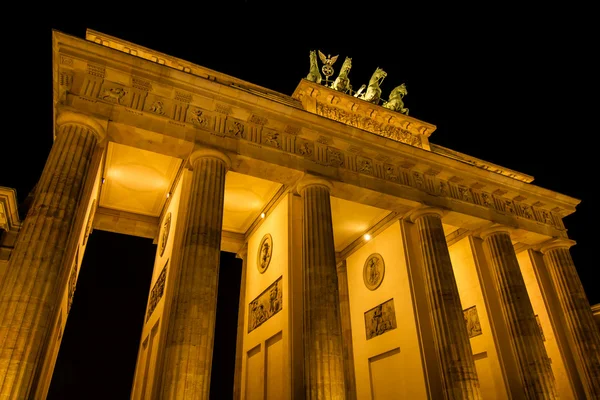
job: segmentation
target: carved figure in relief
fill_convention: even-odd
[[[510,214],[514,214],[516,213],[513,202],[509,200],[508,199],[505,203],[505,207],[506,211],[510,213]]]
[[[252,302],[251,307],[254,319],[252,326],[252,330],[253,329],[257,327],[263,323],[267,319],[267,315],[264,309],[264,308],[263,304],[259,303],[258,299]]]
[[[394,167],[390,165],[388,165],[385,170],[385,174],[387,179],[391,180],[395,180],[394,181],[398,179],[398,177],[395,172],[394,169]]]
[[[372,173],[372,165],[370,161],[368,160],[361,160],[360,162],[360,166],[359,171],[363,173],[370,174]]]
[[[281,306],[280,301],[280,299],[278,295],[278,288],[276,285],[271,289],[270,293],[269,304],[269,311],[272,315],[273,314],[280,310]]]
[[[233,121],[229,127],[229,128],[228,132],[235,137],[243,138],[245,137],[244,132],[244,126],[241,122]]]
[[[382,91],[380,87],[384,79],[388,75],[385,71],[378,67],[375,71],[370,79],[365,93],[358,96],[357,97],[366,101],[376,104],[379,102],[381,95]]]
[[[396,329],[397,325],[395,315],[395,310],[392,298],[368,311],[365,314],[365,320],[366,336],[367,340],[371,339],[384,333],[391,330]]]
[[[338,76],[334,81],[331,86],[332,89],[345,93],[347,93],[351,91],[350,81],[348,77],[349,72],[352,66],[352,59],[347,56],[342,65],[340,72]]]
[[[533,215],[530,207],[526,205],[522,205],[521,208],[522,213],[525,217],[529,219],[533,219]]]
[[[317,59],[316,51],[312,50],[311,52],[310,50],[310,69],[308,74],[306,78],[308,80],[316,83],[319,84],[321,83],[322,77],[319,71]]]
[[[383,107],[389,109],[393,111],[397,111],[406,115],[409,113],[409,109],[404,107],[403,98],[407,94],[407,90],[404,82],[392,90],[389,96],[389,100],[383,104]]]
[[[459,191],[460,199],[464,201],[471,202],[471,194],[468,188],[460,187],[459,186],[458,191]]]
[[[443,181],[440,181],[439,184],[439,192],[440,196],[447,196],[448,194],[448,188],[447,184]]]
[[[487,207],[491,207],[492,203],[492,199],[491,199],[490,195],[484,192],[484,193],[481,194],[483,205]]]
[[[268,131],[270,132],[265,132],[264,139],[264,143],[270,146],[272,146],[278,148],[280,147],[279,138],[279,133],[272,131]]]
[[[105,89],[102,94],[101,98],[104,100],[109,99],[114,99],[118,105],[119,104],[120,104],[121,99],[126,95],[127,91],[126,91],[122,88],[117,87],[115,88]]]
[[[332,150],[331,149],[328,153],[329,159],[329,164],[333,166],[339,167],[343,166],[344,163],[342,153],[338,151]]]
[[[208,117],[204,114],[203,110],[198,109],[190,111],[192,115],[191,118],[192,122],[197,124],[201,126],[208,126]]]
[[[150,111],[161,115],[164,114],[164,106],[162,101],[157,100],[152,105],[151,104]]]
[[[424,181],[423,177],[420,173],[416,172],[413,173],[413,174],[415,185],[417,188],[421,188],[424,187]]]
[[[477,313],[476,306],[473,306],[465,310],[463,310],[463,314],[469,338],[476,336],[483,334],[482,333],[481,325]]]
[[[334,74],[334,70],[332,66],[336,61],[338,59],[339,55],[332,57],[329,55],[326,57],[319,49],[318,53],[319,57],[323,64],[322,69],[322,71],[326,78],[326,82],[328,82],[330,77]]]
[[[308,142],[301,142],[303,143],[299,144],[297,152],[301,155],[304,156],[308,157],[312,155],[313,151],[313,149],[309,146]]]
[[[542,210],[542,218],[544,223],[550,224],[552,225],[553,223],[551,214],[547,211],[546,210]]]

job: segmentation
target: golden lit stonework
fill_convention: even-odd
[[[234,399],[359,399],[600,398],[600,336],[568,248],[572,245],[562,219],[575,212],[580,200],[533,185],[534,177],[431,143],[436,126],[413,117],[407,86],[379,67],[366,77],[351,76],[352,64],[361,61],[315,50],[309,53],[308,69],[291,96],[89,29],[85,40],[55,31],[52,36],[53,68],[53,146],[24,220],[19,221],[14,190],[0,187],[0,398],[46,398],[71,303],[78,301],[77,282],[87,245],[97,229],[152,239],[157,247],[131,395],[132,399],[210,398],[219,275],[228,277],[229,270],[220,266],[221,251],[236,253],[243,261],[237,328]]]

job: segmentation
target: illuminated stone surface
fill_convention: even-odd
[[[130,398],[208,398],[213,347],[219,251],[246,253],[240,295],[234,388],[234,399],[425,398],[549,398],[593,398],[598,396],[598,332],[593,331],[592,313],[567,250],[553,244],[569,239],[562,218],[574,212],[579,200],[533,185],[531,176],[431,143],[434,125],[302,78],[291,97],[135,44],[90,30],[84,40],[53,31],[53,89],[55,141],[26,219],[20,223],[12,190],[0,189],[0,399],[44,398],[49,387],[71,301],[88,236],[98,229],[150,238],[161,244],[157,250]],[[249,331],[248,304],[278,279],[277,312]],[[367,339],[364,314],[393,299],[396,327]],[[385,262],[385,278],[370,290],[365,287],[363,267],[371,254],[381,254]],[[267,270],[259,271],[257,248],[267,234],[274,245]],[[482,332],[468,339],[462,309],[476,309]],[[511,226],[511,237],[492,235],[483,242],[478,234],[495,225]],[[537,315],[546,341],[539,341],[539,329],[531,315]],[[163,236],[167,215],[171,215],[170,234]],[[385,99],[393,87],[383,85]],[[512,288],[510,293],[499,292],[496,287]],[[97,143],[96,134],[108,140]],[[198,149],[212,149],[191,156]]]

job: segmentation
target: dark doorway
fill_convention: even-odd
[[[90,399],[129,399],[133,381],[141,332],[157,246],[148,239],[96,230],[90,237],[83,261],[70,313],[67,322],[48,394],[49,400]],[[241,277],[241,260],[235,258],[235,254],[221,252],[221,262],[211,385],[211,399],[224,399],[232,397],[239,293]]]
[[[83,260],[70,313],[68,317],[49,392],[48,399],[128,399],[130,395],[141,332],[157,246],[148,239],[96,230],[90,237]]]

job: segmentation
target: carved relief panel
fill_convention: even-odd
[[[191,123],[197,127],[203,129],[210,130],[214,128],[214,116],[207,111],[195,106],[190,106],[188,109],[185,122]]]
[[[384,333],[397,328],[397,325],[395,315],[395,311],[393,299],[391,299],[365,312],[365,319],[366,339],[368,340],[380,335],[384,334]]]
[[[161,237],[160,242],[160,249],[159,253],[161,257],[163,256],[168,240],[170,231],[171,223],[171,212],[169,212],[166,217],[163,224]]]
[[[162,298],[164,293],[165,288],[166,276],[168,261],[167,260],[151,291],[149,298],[149,302],[147,312],[146,321],[148,321],[159,302]]]
[[[280,277],[253,300],[249,303],[248,318],[248,333],[257,328],[277,313],[282,309],[282,277]]]
[[[476,306],[473,306],[463,310],[463,314],[466,325],[469,338],[471,338],[482,334],[482,330],[476,308]]]

